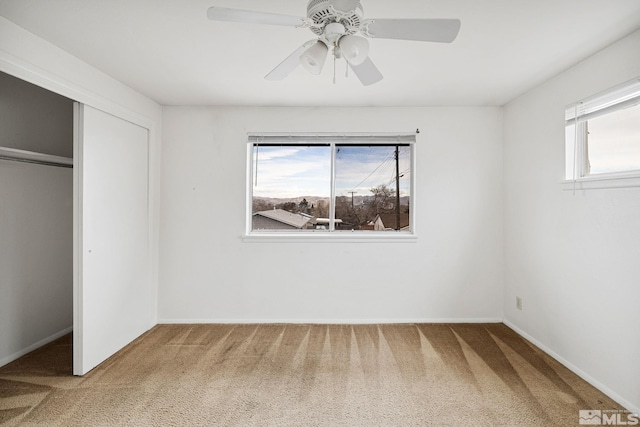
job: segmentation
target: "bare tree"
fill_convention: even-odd
[[[322,199],[318,199],[314,205],[312,207],[311,214],[319,218],[328,218],[329,216],[329,207],[327,201]]]
[[[273,209],[273,205],[265,200],[254,198],[252,202],[252,212],[254,213],[263,211]]]
[[[303,213],[307,213],[307,215],[310,211],[310,209],[308,201],[307,202],[306,198],[303,198],[302,201],[299,202],[298,207],[298,212]]]
[[[284,202],[276,205],[276,208],[284,210],[289,212],[296,213],[298,212],[298,205],[294,202],[288,201],[290,202]]]
[[[375,219],[376,215],[383,212],[388,212],[394,208],[395,194],[395,190],[383,184],[369,189],[374,196],[365,203],[366,207],[367,219],[371,220]]]

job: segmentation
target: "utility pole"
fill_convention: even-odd
[[[399,173],[399,146],[396,144],[395,153],[396,178],[396,230],[400,230],[400,191],[399,178],[400,180]]]
[[[347,192],[351,194],[351,200],[352,208],[352,212],[354,209],[354,194],[357,194],[357,192],[353,191],[349,192]]]

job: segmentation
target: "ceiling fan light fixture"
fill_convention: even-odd
[[[316,76],[320,74],[331,49],[334,57],[334,82],[336,61],[344,57],[348,65],[347,70],[352,69],[363,85],[368,86],[381,80],[383,76],[369,57],[369,38],[404,40],[438,43],[451,43],[457,38],[461,25],[460,19],[399,18],[365,19],[361,0],[308,0],[306,17],[300,17],[259,11],[210,7],[207,11],[208,18],[215,21],[237,22],[307,28],[317,36],[319,40],[311,40],[298,48],[265,77],[268,80],[281,80],[300,65]]]
[[[359,65],[365,61],[369,54],[369,42],[365,38],[352,35],[345,35],[339,41],[339,45],[341,53],[348,62],[353,65]]]
[[[303,53],[300,57],[300,61],[301,65],[311,73],[315,75],[319,75],[323,67],[327,57],[328,53],[328,48],[326,44],[321,41],[317,41]]]

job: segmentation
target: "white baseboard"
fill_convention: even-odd
[[[216,319],[195,319],[191,318],[185,319],[176,319],[167,318],[158,320],[158,324],[317,324],[324,325],[345,324],[349,325],[370,324],[400,324],[423,323],[433,323],[437,324],[450,323],[502,323],[502,318],[433,318],[411,319],[401,319],[396,318],[392,319]]]
[[[55,340],[73,331],[73,327],[71,326],[67,328],[26,347],[12,354],[7,356],[0,359],[0,367],[12,362],[25,355]]]
[[[504,318],[503,323],[520,335],[525,338],[538,347],[550,356],[580,377],[634,414],[640,414],[640,407],[635,405],[592,377],[581,369],[562,357],[545,345],[522,330]],[[593,408],[583,408],[586,409],[595,409]]]

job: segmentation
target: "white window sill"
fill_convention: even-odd
[[[417,235],[409,232],[373,232],[369,231],[361,232],[346,232],[288,233],[269,232],[247,234],[242,236],[243,242],[252,243],[260,242],[261,243],[316,243],[320,242],[331,243],[400,243],[412,243],[417,241]]]
[[[631,188],[640,187],[640,172],[634,170],[634,172],[615,174],[608,174],[594,175],[578,178],[575,180],[565,180],[561,181],[562,191],[582,190],[606,189],[627,188]]]

